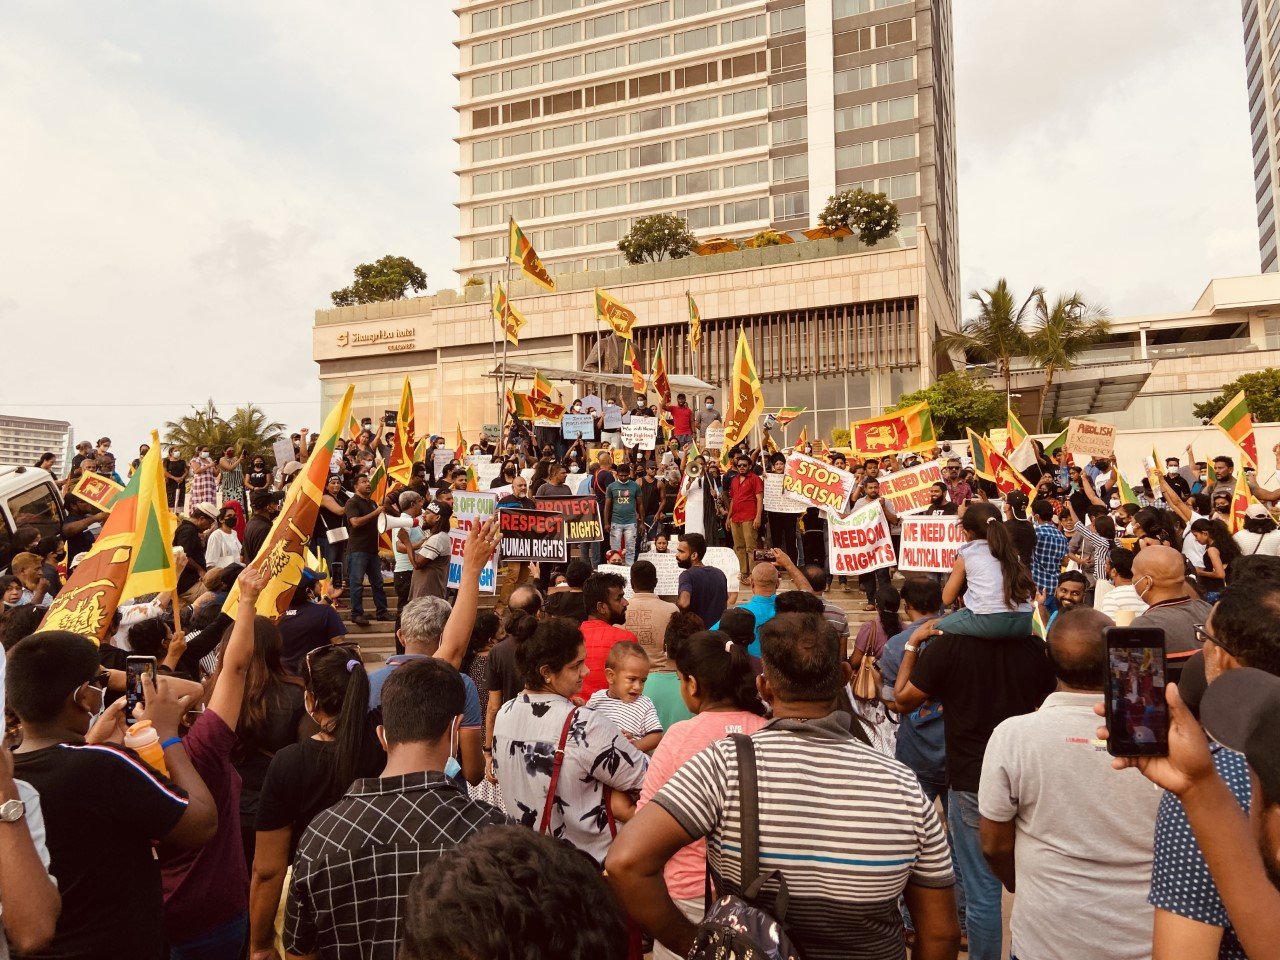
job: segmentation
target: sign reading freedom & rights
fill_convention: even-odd
[[[854,475],[796,451],[787,458],[783,476],[783,489],[786,494],[804,503],[837,512],[843,510],[856,483]]]
[[[832,575],[858,575],[894,565],[896,558],[888,522],[879,503],[869,503],[855,510],[845,518],[828,511],[828,561]]]
[[[594,496],[578,496],[574,497],[544,497],[535,499],[535,506],[538,510],[559,512],[564,515],[566,522],[566,541],[570,544],[603,541],[603,532],[598,503]]]
[[[927,508],[931,501],[931,485],[943,480],[940,461],[930,461],[911,468],[880,477],[880,494],[900,517],[919,512]]]
[[[936,517],[909,517],[903,519],[898,566],[900,570],[936,573],[949,573],[954,568],[959,547],[966,541],[957,517],[940,516]]]
[[[503,508],[498,511],[502,540],[500,546],[501,557],[506,560],[557,563],[568,563],[565,517],[561,512]]]

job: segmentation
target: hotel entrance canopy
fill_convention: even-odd
[[[1044,411],[1047,420],[1083,418],[1126,410],[1151,376],[1155,361],[1139,360],[1099,364],[1081,365],[1068,370],[1056,371],[1045,398]],[[1018,369],[1016,360],[1010,383],[1010,392],[1022,395],[1016,407],[1033,411],[1039,403],[1039,396],[1044,388],[1044,371],[1040,368]],[[1003,379],[996,373],[989,373],[988,382],[996,389],[1003,389]]]
[[[593,371],[571,370],[528,365],[509,362],[505,364],[500,363],[486,376],[492,378],[508,377],[533,377],[537,372],[548,379],[588,384],[603,384],[630,389],[632,383],[631,373],[612,374]],[[672,389],[714,393],[718,388],[696,377],[686,375],[670,374],[668,378]]]

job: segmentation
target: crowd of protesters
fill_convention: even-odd
[[[625,449],[600,410],[595,435],[569,440],[517,421],[501,443],[484,438],[464,453],[496,463],[499,507],[577,493],[598,498],[605,538],[560,568],[505,563],[496,609],[481,603],[480,578],[502,541],[495,520],[474,524],[466,538],[460,583],[447,586],[454,494],[475,486],[475,461],[431,454],[378,497],[372,483],[391,439],[368,430],[339,447],[313,530],[313,550],[329,562],[309,570],[278,622],[254,614],[268,575],[255,560],[308,453],[305,429],[284,465],[240,449],[169,451],[163,462],[177,525],[178,589],[122,603],[103,642],[37,627],[107,515],[70,493],[85,470],[122,480],[106,439],[79,451],[63,487],[67,515],[59,531],[16,530],[0,555],[6,744],[0,755],[0,956],[79,958],[602,958],[747,956],[745,945],[803,958],[1002,958],[1002,891],[1012,893],[1012,958],[1276,956],[1280,925],[1280,536],[1266,506],[1280,497],[1247,478],[1257,500],[1233,536],[1234,461],[1168,462],[1125,503],[1115,463],[1042,453],[1024,473],[1036,493],[1000,492],[956,445],[874,459],[804,448],[857,476],[851,505],[881,504],[892,529],[899,519],[879,493],[879,477],[930,458],[944,465],[927,514],[958,517],[965,541],[950,576],[877,571],[860,579],[869,618],[852,625],[827,565],[824,517],[765,512],[762,479],[785,456],[769,442],[719,455],[701,452],[719,411],[679,396],[655,450]],[[1118,622],[1162,628],[1170,664],[1168,757],[1111,760],[1101,722],[1108,629]],[[367,628],[366,582],[375,618],[394,625],[398,653],[373,665],[346,624]],[[126,717],[128,657],[153,657],[158,670]],[[659,597],[656,557],[671,552],[680,573],[674,593]],[[705,561],[721,545],[738,553],[739,582]],[[409,518],[391,529],[382,543],[381,517]]]

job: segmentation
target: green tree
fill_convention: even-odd
[[[1248,404],[1254,422],[1280,422],[1280,369],[1268,368],[1260,371],[1243,374],[1232,382],[1224,384],[1219,395],[1202,403],[1194,404],[1194,415],[1202,419],[1215,417],[1241,390],[1246,392]]]
[[[984,434],[1006,422],[1005,398],[990,387],[982,375],[960,372],[951,372],[941,376],[928,387],[900,397],[897,404],[886,409],[886,413],[925,401],[929,403],[935,435],[940,438],[963,439],[965,426]]]
[[[224,420],[211,399],[201,408],[193,408],[193,412],[165,425],[165,447],[177,446],[185,457],[190,457],[198,448],[208,447],[216,460],[227,446],[238,447],[248,454],[268,452],[275,441],[281,438],[285,429],[283,424],[270,421],[260,407],[252,404],[236,408],[230,418]]]
[[[785,242],[779,232],[771,228],[768,228],[760,231],[751,238],[750,245],[757,248],[769,246],[780,245]]]
[[[674,215],[664,213],[644,216],[637,219],[628,234],[619,241],[618,248],[630,264],[661,261],[666,258],[677,259],[689,256],[696,242],[684,219]]]
[[[1027,354],[1044,372],[1044,382],[1039,399],[1037,419],[1039,432],[1045,432],[1044,408],[1047,395],[1057,372],[1072,369],[1086,350],[1110,335],[1111,327],[1104,308],[1088,303],[1078,292],[1056,297],[1051,306],[1042,294],[1035,301],[1035,316],[1029,334]]]
[[[991,289],[970,292],[969,298],[980,305],[977,315],[962,322],[959,332],[944,334],[938,338],[937,347],[944,352],[961,350],[971,362],[994,364],[1004,382],[1006,398],[1010,390],[1012,359],[1028,355],[1030,340],[1026,325],[1028,313],[1033,310],[1038,299],[1043,299],[1043,289],[1039,287],[1033,289],[1025,301],[1019,306],[1006,280],[1001,277]]]
[[[223,441],[223,450],[227,446],[236,446],[248,455],[268,453],[275,442],[283,437],[286,428],[284,424],[268,420],[267,416],[261,408],[252,404],[235,408],[232,416],[225,421],[226,435]]]
[[[415,292],[426,290],[427,274],[406,257],[387,255],[372,263],[363,263],[353,269],[355,280],[352,285],[332,292],[331,297],[334,306],[346,306],[402,299],[410,288]]]
[[[883,192],[871,193],[860,188],[845,190],[830,197],[819,217],[819,224],[833,230],[843,227],[851,231],[867,246],[872,246],[895,233],[899,226],[900,220],[898,208]]]

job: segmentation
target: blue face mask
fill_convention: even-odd
[[[456,732],[456,727],[451,731],[450,748],[450,754],[444,766],[444,772],[445,776],[451,779],[457,779],[461,778],[462,768],[455,755],[457,751]]]

